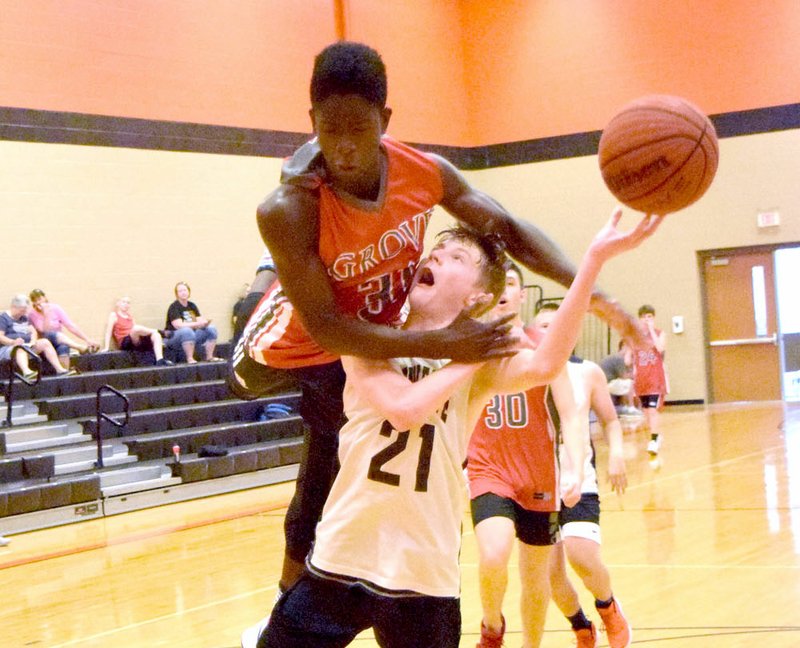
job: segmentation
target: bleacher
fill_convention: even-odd
[[[17,379],[13,383],[11,425],[5,425],[8,409],[8,366],[2,367],[3,381],[0,387],[0,417],[5,422],[0,431],[0,535],[18,532],[293,479],[300,459],[303,430],[302,419],[296,413],[300,394],[290,393],[249,401],[237,400],[225,386],[226,363],[214,362],[152,366],[152,357],[119,351],[74,357],[72,365],[81,373],[70,377],[43,376],[37,384],[28,385]],[[218,345],[218,356],[230,352],[226,345]],[[113,390],[119,391],[127,400],[127,414],[125,403]],[[97,402],[103,414],[111,420],[98,416]]]

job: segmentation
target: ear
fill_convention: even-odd
[[[389,122],[392,114],[392,109],[388,107],[384,107],[381,111],[381,121],[382,133],[385,133],[388,127]]]
[[[474,292],[465,299],[465,307],[468,308],[472,316],[483,313],[488,306],[492,303],[494,297],[491,293],[485,292]]]
[[[315,108],[311,107],[308,112],[311,123],[312,129],[312,131],[315,135],[317,133],[314,115],[314,109]]]

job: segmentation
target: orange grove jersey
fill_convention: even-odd
[[[541,512],[558,511],[560,506],[558,448],[558,414],[547,386],[538,386],[521,393],[495,395],[484,409],[472,434],[468,448],[467,472],[471,499],[490,493],[513,500],[527,510]]]
[[[425,232],[434,207],[443,198],[443,183],[439,166],[428,155],[384,135],[381,144],[387,160],[387,169],[378,201],[374,203],[339,194],[326,180],[319,147],[315,139],[304,145],[284,164],[281,183],[303,186],[319,195],[319,256],[326,268],[338,308],[347,315],[380,324],[397,325],[417,265],[421,257]],[[243,334],[245,350],[254,361],[278,368],[290,368],[329,363],[339,358],[318,345],[307,332],[277,281],[257,307]]]

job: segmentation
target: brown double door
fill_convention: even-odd
[[[781,369],[777,333],[777,313],[775,287],[775,275],[772,249],[728,250],[699,253],[704,296],[705,324],[709,398],[711,402],[781,400]]]

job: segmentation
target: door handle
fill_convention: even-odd
[[[771,336],[767,336],[754,338],[721,340],[710,341],[708,346],[717,347],[728,346],[747,345],[770,344],[777,346],[777,333],[773,333]]]

